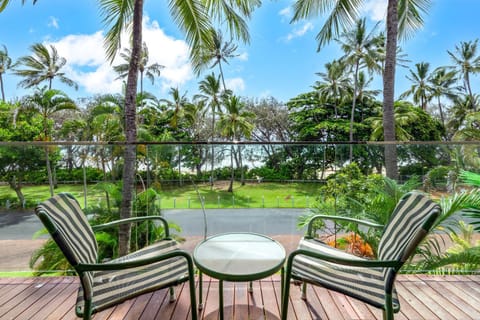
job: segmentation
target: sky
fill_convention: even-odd
[[[290,24],[293,0],[264,0],[262,6],[256,10],[249,22],[251,40],[249,44],[238,43],[237,56],[229,60],[229,64],[223,66],[228,89],[232,89],[239,96],[253,98],[275,97],[278,101],[286,102],[297,95],[311,91],[315,81],[320,79],[316,73],[325,71],[324,64],[343,55],[334,41],[317,51],[315,36],[323,25],[325,16]],[[76,91],[56,81],[52,86],[63,91],[73,98],[81,98],[104,93],[119,93],[122,88],[122,82],[105,58],[103,44],[104,29],[96,0],[67,1],[63,0],[40,0],[34,7],[29,0],[23,7],[20,0],[14,0],[0,15],[0,46],[5,45],[11,58],[15,60],[22,56],[31,55],[30,46],[35,43],[52,44],[57,48],[59,55],[68,59],[64,71],[68,77],[77,82],[80,88]],[[408,68],[397,68],[395,93],[397,97],[412,84],[404,77],[417,62],[429,62],[432,70],[439,66],[453,65],[447,51],[453,51],[461,41],[470,41],[480,38],[480,0],[432,0],[432,5],[425,19],[424,27],[410,39],[400,43],[409,60]],[[169,88],[177,88],[191,97],[198,92],[198,82],[211,72],[218,74],[218,69],[207,70],[198,76],[193,73],[188,57],[188,47],[183,34],[172,21],[168,8],[168,1],[146,0],[144,14],[144,38],[149,50],[149,63],[158,63],[164,66],[161,75],[153,85],[145,81],[145,89],[160,98],[169,98]],[[364,0],[362,16],[366,16],[370,25],[384,20],[387,0]],[[7,73],[4,80],[7,99],[11,100],[32,92],[16,86],[21,79]],[[378,76],[370,89],[382,89],[381,80]],[[478,77],[472,87],[478,92]],[[124,62],[118,57],[112,65]]]

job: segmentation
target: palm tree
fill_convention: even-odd
[[[60,57],[55,46],[51,45],[48,47],[40,43],[36,43],[30,47],[32,54],[31,56],[24,56],[19,58],[13,73],[24,78],[25,79],[19,82],[18,86],[25,88],[29,88],[34,87],[45,81],[48,83],[48,89],[52,89],[52,83],[54,78],[58,79],[63,83],[78,90],[78,86],[74,81],[67,77],[60,70],[64,67],[67,62],[65,58]],[[25,68],[19,68],[19,66],[23,66]]]
[[[422,14],[426,12],[430,4],[430,0],[388,0],[386,28],[385,65],[383,73],[383,111],[384,139],[391,142],[395,142],[394,96],[395,76],[397,49],[397,41],[399,32],[403,39],[412,35],[413,31],[421,27],[423,23]],[[358,19],[360,8],[365,1],[351,0],[296,0],[294,4],[294,14],[292,22],[317,16],[329,11],[330,13],[316,38],[318,42],[318,50],[342,32],[351,28]],[[387,144],[385,150],[385,164],[388,177],[395,179],[398,177],[397,154],[395,145]]]
[[[2,96],[2,101],[6,102],[5,101],[4,83],[3,76],[7,71],[7,70],[11,69],[13,65],[12,63],[12,59],[9,57],[7,48],[4,44],[3,46],[2,44],[3,50],[0,50],[0,88]]]
[[[455,86],[457,79],[455,71],[449,71],[444,67],[440,67],[435,69],[429,78],[428,81],[432,90],[431,91],[431,98],[437,98],[437,106],[440,114],[440,118],[443,126],[446,127],[444,112],[442,107],[441,98],[445,97],[450,100],[454,101],[458,95],[462,87]]]
[[[382,60],[377,45],[379,43],[378,36],[374,36],[374,33],[378,24],[373,28],[371,32],[367,34],[365,25],[366,21],[365,18],[357,21],[355,25],[355,28],[342,34],[340,40],[337,40],[345,54],[341,59],[345,61],[348,65],[352,66],[354,73],[354,86],[350,119],[349,137],[349,141],[353,143],[353,126],[356,107],[356,103],[358,96],[358,80],[360,70],[365,67],[369,71],[381,71],[381,64],[378,63]],[[353,155],[353,145],[350,143],[350,161],[352,161]]]
[[[447,51],[449,55],[455,64],[453,67],[462,77],[465,89],[470,97],[471,107],[472,111],[476,111],[476,104],[473,103],[474,101],[471,86],[470,76],[480,72],[480,55],[477,54],[478,44],[478,38],[474,41],[462,42],[458,45],[455,46],[455,52]]]
[[[246,110],[246,105],[241,102],[240,98],[234,95],[232,95],[224,98],[225,113],[220,114],[219,126],[221,129],[222,135],[228,138],[233,142],[238,140],[243,137],[250,138],[253,127],[252,121],[255,116],[252,112]],[[227,191],[229,192],[233,192],[234,169],[233,168],[234,145],[232,143],[231,150],[231,178],[229,187]],[[239,144],[238,152],[240,169],[242,167],[241,152],[241,147]]]
[[[131,0],[123,1],[99,0],[100,10],[104,23],[109,29],[106,34],[105,47],[107,56],[112,62],[120,47],[122,32],[126,30],[131,31],[132,49],[126,88],[125,119],[126,144],[124,158],[122,199],[120,217],[127,218],[131,216],[135,174],[135,154],[136,128],[135,117],[136,113],[135,96],[137,89],[137,82],[142,44],[142,34],[143,0]],[[260,4],[260,0],[242,0],[236,1],[218,0],[205,2],[200,0],[169,0],[169,8],[174,21],[186,35],[186,39],[189,45],[191,58],[200,57],[201,48],[211,44],[211,35],[212,25],[209,14],[220,21],[226,21],[230,34],[245,42],[249,42],[249,34],[245,19],[250,18],[252,12]],[[130,241],[130,224],[121,225],[119,232],[119,254],[123,255],[128,252]],[[0,0],[0,11],[3,11],[11,0]],[[31,1],[36,4],[36,0]]]
[[[140,59],[139,64],[140,89],[140,93],[143,93],[143,82],[144,76],[151,81],[152,85],[154,84],[155,77],[159,77],[164,66],[157,63],[155,63],[148,65],[149,57],[148,47],[144,41],[143,43],[142,50]],[[117,79],[125,79],[128,75],[129,67],[129,63],[131,56],[131,49],[127,48],[119,55],[124,59],[125,63],[117,65],[113,67],[114,69],[119,75]]]
[[[222,92],[220,86],[220,81],[219,77],[216,77],[214,73],[211,74],[206,76],[205,79],[199,82],[199,88],[200,94],[195,95],[194,99],[197,100],[204,101],[210,108],[212,119],[211,138],[212,142],[215,138],[215,121],[217,113],[221,112],[221,106],[222,96],[230,93],[226,91]],[[214,146],[212,143],[211,150],[211,167],[210,186],[213,190],[214,172]]]
[[[342,102],[346,96],[350,95],[351,82],[347,74],[347,65],[343,61],[333,60],[333,61],[325,64],[326,72],[320,72],[315,74],[321,77],[321,81],[316,81],[314,87],[317,91],[321,99],[325,101],[334,101],[334,107],[335,117],[338,117],[338,107]]]
[[[395,131],[396,137],[401,141],[407,141],[412,140],[412,136],[404,129],[412,125],[418,119],[418,115],[411,109],[413,108],[411,104],[404,101],[400,101],[395,104],[395,114],[394,112],[396,126]],[[372,132],[371,136],[371,140],[377,141],[383,139],[384,132],[383,117],[372,117],[366,120],[371,121]]]
[[[403,99],[409,96],[413,96],[413,102],[421,106],[422,110],[427,111],[427,103],[431,100],[434,89],[430,84],[429,79],[431,78],[431,74],[429,72],[430,64],[427,62],[421,62],[416,64],[415,63],[416,70],[409,69],[410,75],[405,77],[412,82],[411,87],[400,95],[399,98]]]
[[[159,100],[166,103],[168,110],[172,111],[172,114],[170,124],[172,128],[178,128],[179,123],[183,116],[186,105],[190,104],[187,97],[187,92],[182,95],[178,88],[172,88],[169,90],[169,94],[172,98],[172,100],[164,99]]]
[[[223,88],[225,91],[227,90],[222,66],[222,62],[228,64],[228,59],[235,57],[239,55],[234,54],[237,49],[237,45],[236,45],[231,41],[223,41],[223,36],[220,30],[211,30],[212,42],[212,46],[202,48],[202,53],[199,60],[194,60],[193,63],[194,70],[198,73],[207,65],[213,61],[209,68],[213,68],[218,65],[221,79],[222,79]]]
[[[21,108],[23,111],[30,110],[38,113],[42,116],[43,122],[43,135],[41,138],[42,141],[51,141],[50,127],[48,122],[52,115],[63,110],[76,110],[78,109],[74,102],[64,93],[62,91],[53,89],[47,89],[47,87],[38,88],[32,96],[27,97]],[[49,146],[45,146],[46,164],[51,196],[54,196],[53,183],[53,178],[49,155]]]

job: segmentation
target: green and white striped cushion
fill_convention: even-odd
[[[371,304],[382,309],[385,303],[385,281],[383,268],[366,268],[354,267],[336,264],[302,255],[295,256],[292,268],[292,275],[296,278],[334,290],[341,292]],[[327,245],[315,239],[302,239],[299,245],[299,249],[303,249],[336,257],[363,260],[363,259]],[[399,309],[399,304],[397,294],[394,288],[392,296],[394,309]]]
[[[365,268],[344,266],[332,263],[302,255],[297,255],[294,260],[292,268],[292,276],[311,283],[318,284],[330,289],[341,292],[380,308],[384,308],[386,287],[392,286],[393,311],[398,311],[400,306],[393,283],[397,271],[392,268]],[[440,212],[440,207],[426,196],[419,193],[413,192],[407,194],[400,200],[391,216],[390,221],[386,226],[379,244],[379,260],[392,260],[404,263],[427,233],[430,226],[424,225],[430,216],[437,216]],[[331,247],[315,239],[302,239],[299,245],[299,249],[303,249],[339,257],[363,260],[361,258]]]
[[[86,217],[75,198],[69,194],[61,193],[45,201],[37,206],[35,211],[37,215],[45,214],[55,226],[55,230],[49,230],[54,240],[62,251],[71,265],[74,266],[80,263],[97,263],[97,254],[98,248],[94,233]],[[82,281],[87,288],[93,284],[93,275],[89,272],[85,272]]]
[[[93,288],[93,301],[92,299],[93,313],[102,310],[119,302],[144,293],[153,291],[171,284],[182,282],[187,277],[188,269],[184,259],[180,257],[176,257],[166,260],[140,267],[115,271],[99,271],[94,273]],[[137,259],[155,256],[177,249],[177,243],[173,240],[166,240],[151,245],[133,253],[108,262],[109,263],[125,262]],[[77,302],[77,312],[82,313],[84,305],[84,298],[83,291],[81,288],[78,293]]]

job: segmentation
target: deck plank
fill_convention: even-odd
[[[394,318],[398,320],[411,319],[480,319],[480,276],[440,276],[418,275],[400,275],[396,285],[401,303],[401,310]],[[65,320],[80,319],[75,316],[74,307],[79,283],[77,277],[53,277],[49,278],[0,278],[0,319]],[[309,285],[307,291],[309,300],[305,301],[300,298],[301,287],[292,283],[289,301],[288,320],[333,319],[381,319],[381,311],[352,298],[333,292],[321,287]],[[146,294],[94,315],[93,320],[127,320],[131,319],[150,320],[154,319],[171,320],[187,320],[191,318],[188,282],[175,288],[178,295],[176,302],[170,304],[168,288]],[[280,316],[280,277],[276,276],[253,282],[254,294],[247,293],[248,283],[225,283],[225,319],[259,319],[278,320]],[[200,319],[218,319],[218,280],[204,277],[205,307]]]

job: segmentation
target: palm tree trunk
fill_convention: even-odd
[[[228,192],[233,192],[233,188],[234,174],[234,159],[233,161],[234,155],[234,146],[232,143],[231,150],[231,154],[230,158],[231,162],[231,177],[229,187],[227,191]]]
[[[359,62],[358,59],[355,66],[354,85],[354,90],[352,102],[351,114],[350,118],[349,139],[350,143],[349,154],[349,158],[350,162],[352,162],[353,156],[353,144],[352,146],[353,140],[353,131],[354,117],[356,105],[356,101],[358,86],[358,78],[359,66]]]
[[[126,145],[124,153],[123,182],[122,198],[120,210],[120,218],[131,218],[135,175],[136,147],[135,143],[137,138],[136,121],[136,96],[138,80],[139,61],[142,48],[142,28],[143,6],[143,0],[135,0],[133,17],[132,50],[127,81],[125,104],[125,121]],[[130,245],[131,224],[124,224],[119,229],[119,255],[121,256],[128,253]]]
[[[0,86],[2,97],[2,101],[5,102],[5,95],[4,88],[3,77],[1,73],[0,74]]]
[[[395,73],[398,29],[398,0],[388,0],[387,19],[387,30],[385,66],[383,80],[383,99],[384,97],[383,107],[384,140],[394,144],[387,144],[385,147],[385,164],[387,177],[397,180],[398,178],[397,152],[395,143],[394,96]]]
[[[51,163],[50,163],[48,146],[45,146],[46,167],[47,171],[47,175],[49,184],[50,196],[54,197],[54,190],[53,177],[51,167]]]
[[[225,81],[223,73],[223,69],[220,61],[219,60],[219,65],[220,73],[222,80],[223,87],[225,92],[227,91],[225,90],[227,90]]]

